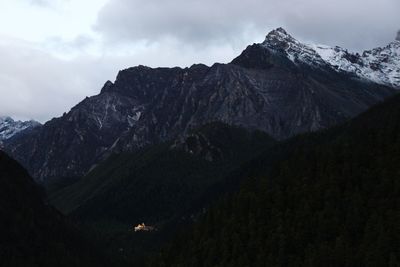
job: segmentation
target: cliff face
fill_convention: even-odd
[[[287,33],[279,29],[269,35],[264,43],[251,45],[238,57],[229,64],[215,64],[210,67],[203,65],[194,65],[189,68],[151,68],[140,66],[120,71],[115,82],[107,82],[99,95],[85,99],[60,118],[54,119],[21,138],[12,138],[5,143],[6,149],[27,168],[39,182],[46,182],[50,179],[82,176],[112,152],[132,151],[144,146],[167,140],[186,133],[207,123],[217,121],[250,129],[262,130],[277,139],[284,139],[299,133],[313,131],[334,125],[355,116],[396,91],[392,88],[363,79],[351,73],[338,71],[319,57],[310,57],[303,60],[292,58],[288,52],[306,49],[301,46],[295,47],[286,39]]]

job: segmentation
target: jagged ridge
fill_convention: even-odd
[[[113,152],[134,151],[144,146],[166,141],[187,133],[208,123],[217,121],[250,129],[257,129],[268,133],[276,139],[284,139],[300,133],[307,132],[329,127],[355,116],[377,102],[394,93],[394,89],[361,79],[355,79],[353,74],[337,71],[328,64],[312,49],[295,40],[281,28],[270,33],[264,43],[251,45],[229,64],[215,64],[210,67],[203,65],[194,65],[189,68],[152,68],[140,66],[120,71],[115,82],[107,82],[99,95],[85,99],[62,117],[47,122],[44,126],[21,138],[13,138],[5,143],[6,149],[28,169],[39,182],[46,182],[55,178],[76,177],[82,176]]]
[[[400,89],[400,40],[394,41],[384,47],[380,47],[365,51],[361,55],[357,53],[352,53],[345,49],[338,46],[332,47],[324,45],[308,44],[301,43],[289,34],[283,28],[278,28],[267,35],[266,39],[262,44],[264,47],[273,51],[282,51],[292,61],[297,64],[301,63],[320,68],[328,65],[338,71],[344,71],[370,81]]]

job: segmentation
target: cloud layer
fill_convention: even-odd
[[[187,45],[208,44],[217,41],[242,42],[246,35],[255,33],[264,35],[273,28],[283,26],[292,33],[300,38],[312,40],[333,45],[344,45],[350,48],[361,50],[392,40],[397,29],[400,25],[400,1],[396,0],[301,0],[216,0],[126,0],[110,0],[100,12],[95,29],[104,35],[109,41],[120,42],[133,42],[139,40],[146,40],[150,42],[158,42],[166,38],[175,38]]]
[[[95,77],[96,73],[92,68],[92,62],[82,59],[75,61],[66,61],[58,59],[46,53],[34,48],[28,43],[26,44],[20,41],[12,44],[0,44],[0,115],[9,115],[19,119],[34,119],[44,121],[54,116],[59,116],[81,100],[83,95],[90,95],[94,94],[100,85],[96,81],[101,77]]]
[[[118,70],[141,64],[152,66],[188,66],[195,62],[202,62],[210,65],[215,61],[223,61],[234,56],[235,52],[230,46],[212,46],[196,52],[192,47],[181,48],[174,42],[166,42],[162,44],[142,45],[135,46],[133,50],[131,46],[126,47],[122,46],[115,51],[114,49],[103,51],[101,55],[88,55],[80,53],[70,59],[61,58],[43,50],[30,43],[19,40],[13,40],[4,43],[0,42],[0,116],[11,116],[17,119],[33,119],[44,122],[69,110],[86,96],[98,94],[105,81],[115,79]],[[75,43],[60,44],[59,52],[67,52],[74,49]]]
[[[400,25],[400,0],[247,0],[85,0],[25,0],[21,1],[5,0],[0,5],[0,69],[0,115],[9,115],[19,119],[36,119],[43,122],[68,110],[86,96],[98,93],[106,80],[113,80],[118,70],[140,64],[152,66],[189,66],[194,63],[229,62],[249,44],[263,41],[265,35],[272,29],[282,26],[295,37],[305,41],[341,46],[358,51],[384,45],[393,40]]]

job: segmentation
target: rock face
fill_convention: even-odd
[[[25,130],[29,130],[34,128],[40,126],[40,123],[32,120],[30,121],[15,121],[11,118],[9,117],[1,117],[0,115],[0,142],[4,140],[8,139],[21,132]]]
[[[249,46],[235,59],[229,64],[215,64],[210,67],[203,65],[194,65],[189,68],[152,68],[140,66],[120,71],[115,82],[107,82],[99,95],[85,99],[62,117],[49,121],[42,127],[34,130],[23,138],[12,138],[6,142],[6,149],[27,168],[39,182],[46,182],[56,178],[82,176],[112,152],[132,151],[147,145],[169,140],[208,123],[217,121],[225,123],[263,131],[278,139],[284,139],[300,133],[326,128],[351,118],[395,92],[393,88],[375,83],[349,72],[340,71],[320,56],[318,52],[309,46],[300,43],[281,28],[269,33],[264,43]]]
[[[400,41],[400,29],[397,34],[396,40],[399,41]]]

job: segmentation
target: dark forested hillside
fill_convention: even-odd
[[[275,156],[281,159],[273,163],[273,167],[268,169],[263,167],[274,161],[266,154],[247,165],[245,173],[251,174],[238,193],[223,200],[216,206],[208,211],[202,220],[196,224],[191,232],[184,233],[164,251],[159,261],[154,261],[154,266],[312,266],[390,267],[400,266],[400,96],[396,96],[385,103],[374,108],[343,126],[323,132],[301,136],[279,145],[273,149]]]
[[[68,223],[62,215],[43,201],[43,191],[33,181],[25,170],[16,162],[0,151],[0,262],[0,266],[9,267],[20,267],[73,266],[100,266],[107,265],[103,258],[96,255],[92,246],[80,236],[77,230]]]
[[[118,249],[122,247],[127,258],[143,253],[143,248],[156,247],[166,239],[166,235],[172,236],[180,226],[191,223],[198,213],[208,206],[223,193],[238,187],[236,179],[226,179],[227,175],[243,163],[251,159],[276,142],[267,135],[258,131],[248,131],[238,127],[234,127],[219,123],[212,123],[188,133],[187,137],[178,139],[174,141],[148,147],[136,153],[126,153],[112,156],[76,183],[58,190],[53,188],[49,188],[51,202],[63,212],[78,221],[83,222],[91,228],[96,227],[101,233],[110,237]],[[134,226],[143,222],[154,226],[159,230],[155,233],[144,235],[132,233]],[[117,228],[119,233],[108,234]],[[122,241],[117,239],[116,235],[123,236]],[[141,239],[145,240],[146,244],[142,243]]]
[[[52,201],[63,213],[75,215],[80,219],[91,220],[111,218],[130,223],[140,222],[145,219],[155,221],[175,216],[198,205],[202,206],[211,194],[209,190],[220,183],[224,183],[224,176],[242,163],[260,153],[275,142],[269,136],[258,131],[249,132],[241,128],[229,126],[219,123],[212,123],[194,131],[185,138],[181,138],[174,141],[148,147],[136,153],[115,155],[101,164],[86,176],[73,185],[50,192]]]

